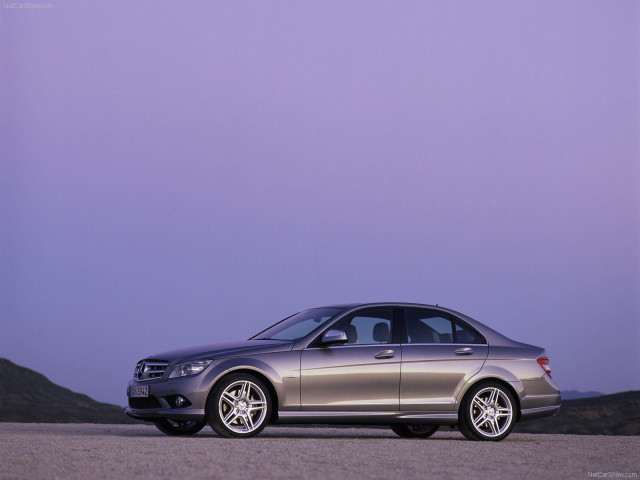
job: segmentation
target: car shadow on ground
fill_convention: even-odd
[[[257,435],[248,439],[229,439],[218,435],[212,431],[207,431],[205,426],[205,430],[195,435],[189,436],[174,436],[166,435],[158,431],[149,429],[149,432],[131,431],[112,432],[118,436],[125,437],[152,438],[166,438],[175,440],[186,439],[216,439],[234,441],[288,440],[365,440],[419,441],[426,440],[459,441],[468,441],[462,435],[458,435],[453,432],[442,435],[437,434],[427,439],[411,439],[403,438],[393,434],[377,433],[374,429],[371,433],[365,432],[361,428],[358,432],[324,431],[314,431],[308,428],[297,431],[290,429],[280,432],[271,430]]]
[[[145,424],[142,428],[104,431],[103,434],[125,437],[152,438],[166,438],[174,440],[187,439],[216,439],[234,441],[287,440],[350,440],[364,440],[426,441],[469,442],[458,430],[447,427],[443,427],[431,437],[424,439],[410,439],[397,436],[387,426],[375,426],[371,427],[357,426],[353,427],[345,426],[324,426],[312,427],[308,426],[272,425],[256,436],[248,439],[227,439],[216,434],[209,426],[205,426],[203,430],[195,435],[181,436],[174,436],[166,435],[159,431],[151,424]],[[507,442],[514,441],[521,443],[537,442],[536,435],[528,434],[515,434],[510,436],[503,441]],[[491,442],[477,442],[481,443],[493,443]]]

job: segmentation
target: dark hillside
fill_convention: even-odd
[[[77,393],[52,383],[43,375],[27,368],[17,365],[6,359],[0,358],[0,422],[87,423],[140,423],[124,415],[123,408],[115,405],[98,402],[85,395]]]
[[[561,408],[557,416],[519,423],[513,431],[524,433],[551,433],[597,435],[640,435],[640,391],[629,391],[595,397],[569,400],[563,400]]]

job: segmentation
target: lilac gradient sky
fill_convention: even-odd
[[[285,316],[305,308],[348,301],[410,301],[441,304],[460,310],[513,338],[546,347],[560,388],[610,392],[640,388],[640,186],[639,111],[640,5],[637,1],[461,2],[331,2],[87,1],[50,0],[53,9],[0,9],[0,289],[0,356],[45,373],[51,380],[104,401],[125,404],[125,387],[136,361],[148,354],[182,346],[242,339]]]

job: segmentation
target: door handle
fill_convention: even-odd
[[[471,355],[474,353],[472,348],[468,347],[463,347],[465,348],[461,348],[454,351],[455,355],[463,356],[464,355]]]
[[[394,356],[394,351],[392,350],[384,350],[379,352],[374,355],[374,358],[379,359],[393,358]]]

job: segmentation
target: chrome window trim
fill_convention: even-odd
[[[352,344],[342,345],[318,346],[313,346],[302,349],[305,350],[314,350],[321,349],[323,350],[340,348],[361,347],[377,347],[394,346],[398,347],[402,345],[398,343],[377,343],[375,344]]]

